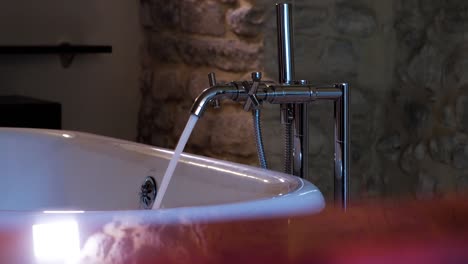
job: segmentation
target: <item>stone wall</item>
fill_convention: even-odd
[[[461,0],[432,1],[410,0],[385,0],[381,1],[361,0],[295,0],[295,50],[297,79],[307,79],[314,83],[350,82],[351,88],[351,161],[352,196],[359,197],[408,195],[419,197],[429,197],[463,189],[468,179],[468,85],[468,43],[465,36],[468,30],[467,5]],[[276,72],[276,26],[274,1],[264,0],[251,1],[241,0],[141,0],[143,25],[146,37],[142,50],[141,106],[139,118],[139,141],[173,149],[187,119],[189,109],[196,95],[208,85],[207,72],[215,71],[219,81],[247,79],[250,71],[260,70],[275,80]],[[197,126],[187,148],[188,152],[251,164],[257,164],[253,137],[251,116],[234,103],[223,102],[221,109],[210,109]],[[333,104],[317,102],[310,105],[310,174],[307,178],[314,183],[329,197],[332,193],[333,149]],[[264,134],[269,161],[272,169],[281,170],[282,138],[278,107],[265,105],[263,112]]]
[[[177,0],[166,1],[158,0],[142,0],[142,22],[146,36],[146,41],[142,49],[142,78],[141,83],[142,101],[139,119],[139,141],[169,148],[174,148],[188,118],[191,104],[201,91],[209,86],[207,74],[212,71],[216,73],[218,82],[242,79],[247,73],[260,67],[263,50],[263,40],[260,34],[262,15],[250,4],[231,0],[215,1]],[[252,143],[253,131],[250,114],[239,110],[238,106],[229,102],[223,102],[222,109],[209,109],[198,123],[185,151],[255,165],[255,147]]]

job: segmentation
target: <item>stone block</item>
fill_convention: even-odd
[[[216,67],[221,70],[235,72],[241,72],[249,70],[256,70],[260,69],[260,63],[263,53],[263,47],[262,43],[248,43],[235,39],[212,38],[194,37],[195,36],[181,38],[170,34],[160,34],[152,33],[150,40],[150,52],[153,57],[164,62],[183,62],[189,65]]]
[[[182,59],[179,54],[178,49],[178,42],[177,37],[166,34],[156,33],[154,32],[148,35],[148,52],[151,57],[160,62],[181,63]]]
[[[188,0],[181,0],[180,21],[182,30],[186,32],[206,35],[221,36],[225,33],[224,12],[223,7],[217,2],[210,1]]]
[[[301,35],[311,36],[316,35],[320,33],[320,29],[329,19],[329,10],[327,6],[323,7],[324,6],[319,6],[311,5],[307,3],[301,3],[303,4],[298,4],[294,14],[295,18],[294,23],[295,21],[295,33]]]
[[[150,93],[151,89],[153,85],[153,77],[154,71],[149,69],[144,69],[140,74],[140,89],[142,93],[142,94],[146,94]]]
[[[468,96],[464,95],[457,97],[456,106],[456,117],[458,125],[458,126],[462,131],[467,132],[468,132]]]
[[[153,111],[153,118],[152,122],[156,130],[160,130],[171,131],[174,127],[174,120],[180,118],[177,114],[178,114],[177,109],[177,102],[168,101],[156,100],[154,104]],[[187,110],[187,117],[189,114]]]
[[[155,69],[154,73],[152,90],[152,94],[154,98],[160,100],[177,99],[181,99],[185,97],[184,91],[188,81],[188,75],[187,71],[182,68],[175,68],[164,66],[160,66]]]
[[[419,50],[417,54],[413,57],[409,63],[408,67],[407,72],[413,83],[415,83],[419,86],[427,88],[433,91],[437,91],[442,87],[440,87],[442,75],[442,66],[445,59],[443,52],[436,47],[430,44],[427,44]]]
[[[369,37],[375,32],[377,27],[377,23],[374,11],[366,7],[362,6],[354,6],[346,4],[341,4],[336,6],[334,21],[333,22],[333,26],[337,32],[353,36],[362,37]]]
[[[402,10],[398,10],[396,14],[396,20],[394,24],[394,28],[397,37],[399,41],[398,44],[403,44],[412,49],[420,47],[423,43],[425,39],[425,33],[426,21],[425,17],[421,14],[417,8],[402,8]]]
[[[179,27],[180,21],[180,0],[163,1],[159,0],[149,0],[148,3],[150,11],[150,16],[152,20],[153,26],[152,24],[152,29],[158,31],[166,29],[175,29]]]
[[[397,161],[400,155],[401,149],[401,141],[400,134],[396,131],[379,139],[377,146],[377,150],[387,159],[393,161]]]
[[[339,39],[332,39],[328,41],[328,45],[326,46],[323,54],[320,58],[320,64],[323,68],[324,74],[331,76],[336,80],[339,79],[348,79],[357,74],[359,57],[351,41]]]
[[[209,85],[208,76],[208,73],[203,72],[199,71],[194,71],[190,74],[190,78],[189,83],[187,89],[191,99],[195,100],[198,95],[205,89],[210,86]]]
[[[151,13],[151,8],[148,1],[142,1],[140,7],[140,24],[145,28],[149,28],[153,27],[153,19]]]
[[[403,108],[404,114],[403,120],[403,124],[407,130],[412,140],[419,140],[431,134],[434,122],[434,118],[432,109],[428,103],[418,102],[414,101],[404,102]]]
[[[219,0],[221,3],[233,5],[238,4],[239,0]]]
[[[370,158],[369,155],[374,155],[375,151],[373,148],[374,142],[377,141],[377,135],[376,130],[379,125],[377,122],[381,116],[381,108],[375,104],[375,98],[367,91],[357,88],[363,88],[351,85],[350,106],[350,132],[352,136],[350,138],[352,151],[350,157],[353,163],[359,163],[364,162]],[[331,106],[328,110],[328,120],[333,120],[333,109]],[[328,133],[332,135],[333,131]]]
[[[211,117],[211,125],[203,130],[209,135],[213,153],[228,153],[243,156],[255,155],[256,151],[253,129],[252,117],[250,112],[240,111],[240,107],[225,107],[222,112],[217,113]]]
[[[417,193],[417,197],[421,199],[425,199],[433,197],[436,191],[437,185],[437,180],[429,174],[425,172],[421,172],[418,176]]]
[[[185,63],[192,65],[200,65],[213,66],[226,71],[241,72],[241,71],[254,70],[260,68],[260,61],[262,54],[262,45],[259,43],[247,43],[234,39],[208,39],[191,37],[193,38],[187,38],[178,42],[178,48],[180,55]]]
[[[456,119],[455,112],[452,106],[448,105],[449,106],[445,106],[442,111],[443,111],[443,125],[447,127],[448,128],[452,129],[456,128],[457,123]]]
[[[227,16],[227,20],[228,24],[233,32],[239,35],[249,37],[253,37],[258,35],[261,31],[261,27],[264,21],[264,14],[263,10],[255,8],[249,5],[245,5],[247,6],[242,6],[236,9],[232,9],[228,11]]]
[[[455,144],[454,139],[450,136],[439,136],[432,138],[429,142],[429,152],[432,159],[439,162],[447,164],[449,164],[451,160],[452,156],[453,148],[454,150]]]
[[[416,145],[409,145],[403,152],[401,156],[400,163],[401,169],[406,173],[409,175],[413,176],[417,174],[420,170],[420,162],[425,158],[427,150],[427,148],[424,143],[420,143]]]
[[[458,169],[464,169],[468,168],[468,145],[466,144],[459,144],[461,145],[457,145],[454,150],[452,156],[452,166]]]
[[[468,65],[468,43],[463,42],[454,46],[449,55],[445,59],[445,63],[443,71],[444,75],[444,81],[443,85],[445,89],[450,89],[453,91],[459,90],[460,91],[465,91],[468,86],[468,71],[467,73]],[[449,46],[448,44],[445,46]]]
[[[197,154],[209,156],[221,159],[226,159],[234,161],[241,161],[244,163],[255,164],[256,147],[253,143],[253,129],[250,113],[245,112],[241,110],[240,106],[223,105],[221,109],[215,109],[209,108],[199,120],[188,142],[187,148],[196,151]],[[186,124],[189,114],[188,109],[179,108],[175,110],[175,115],[173,135],[180,135]],[[245,142],[252,142],[248,144]]]
[[[447,33],[458,34],[462,34],[468,32],[468,2],[461,0],[456,1],[450,1],[451,3],[447,5],[440,9],[436,21],[439,25],[443,32]]]

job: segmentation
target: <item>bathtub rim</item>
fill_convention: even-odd
[[[251,200],[231,202],[219,204],[164,208],[156,210],[133,209],[127,210],[87,210],[82,213],[84,214],[106,213],[115,214],[131,212],[140,212],[153,213],[157,215],[164,215],[165,220],[172,222],[181,217],[197,221],[257,218],[270,217],[278,217],[290,215],[307,214],[321,211],[325,206],[325,201],[323,196],[317,187],[310,182],[294,176],[275,171],[268,170],[253,166],[236,163],[184,152],[181,159],[201,158],[204,160],[216,163],[221,161],[223,164],[231,166],[240,166],[245,168],[252,169],[266,173],[272,173],[296,182],[297,184],[294,189],[283,195],[276,195],[272,197],[265,197]],[[173,150],[163,148],[111,137],[84,132],[65,130],[58,130],[27,128],[18,128],[0,127],[0,131],[17,132],[47,135],[61,137],[68,135],[72,137],[78,135],[90,139],[100,139],[106,141],[123,143],[123,145],[129,145],[150,150],[159,149],[164,153],[161,157],[169,160],[173,153]],[[25,214],[36,213],[45,214],[46,210],[36,209],[31,210],[0,210],[0,217],[6,213]],[[275,206],[271,206],[267,203],[272,200],[276,200]],[[251,212],[247,214],[241,214],[248,211]],[[282,210],[277,210],[279,205]]]

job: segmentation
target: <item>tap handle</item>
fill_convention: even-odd
[[[252,72],[252,74],[251,74],[253,82],[251,86],[248,82],[243,82],[243,85],[248,95],[248,98],[244,106],[244,111],[249,111],[253,106],[253,109],[257,109],[259,107],[260,103],[257,98],[256,95],[262,76],[262,72]]]
[[[217,84],[216,80],[216,76],[214,72],[210,72],[208,75],[208,78],[210,87],[215,86]],[[211,104],[214,108],[220,108],[220,104],[219,100],[216,99],[212,101]]]
[[[260,72],[252,72],[251,75],[252,81],[256,82],[260,82],[262,78],[262,73]]]
[[[299,85],[308,85],[309,83],[309,81],[307,80],[296,80],[295,79],[294,84]]]
[[[215,86],[216,84],[216,76],[214,72],[210,72],[208,75],[209,85],[211,86]]]

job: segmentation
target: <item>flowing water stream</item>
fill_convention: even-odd
[[[181,154],[191,134],[194,127],[198,120],[198,116],[194,115],[191,115],[181,136],[179,140],[175,150],[172,158],[164,175],[160,186],[154,203],[152,209],[159,209],[160,207],[168,186],[172,177]]]

